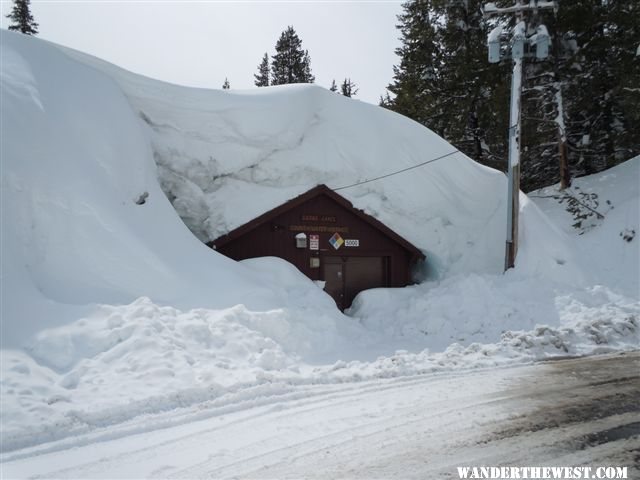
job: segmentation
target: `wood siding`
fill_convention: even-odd
[[[324,264],[342,258],[344,262],[349,257],[380,258],[380,274],[375,272],[375,277],[381,280],[374,282],[374,286],[399,287],[405,286],[411,282],[410,273],[411,264],[416,257],[415,252],[410,252],[396,241],[362,218],[362,213],[346,208],[327,195],[320,194],[302,203],[282,212],[216,248],[220,253],[237,260],[267,256],[281,257],[294,265],[303,273],[313,280],[324,280]],[[349,267],[345,272],[346,288],[344,302],[335,301],[343,308],[348,307],[358,290],[360,284],[370,289],[371,282],[365,279],[367,273],[361,271],[362,267],[355,268],[356,263],[362,264],[366,262],[352,262],[353,281],[349,280]],[[345,240],[357,240],[358,246],[346,246],[351,243],[343,244],[336,250],[329,241],[336,232]],[[307,235],[307,248],[296,248],[296,236],[299,232]],[[311,235],[319,235],[318,249],[313,251],[310,247]],[[314,268],[311,264],[311,258],[319,258],[319,265]]]

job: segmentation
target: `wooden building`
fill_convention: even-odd
[[[209,243],[210,247],[235,260],[267,256],[278,256],[290,262],[311,279],[325,281],[325,291],[333,297],[341,311],[349,307],[357,294],[362,290],[379,287],[401,287],[410,284],[412,264],[425,258],[421,251],[373,217],[354,207],[350,202],[324,185],[320,185],[262,215]]]

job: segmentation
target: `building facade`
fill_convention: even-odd
[[[267,256],[280,257],[290,262],[311,279],[325,282],[324,290],[332,296],[341,310],[349,307],[357,294],[364,289],[383,287],[402,287],[411,283],[412,264],[426,259],[421,251],[373,217],[353,207],[349,201],[324,185],[320,185],[209,243],[210,247],[235,260]]]

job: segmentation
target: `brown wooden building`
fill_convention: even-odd
[[[311,279],[325,281],[325,291],[334,298],[338,307],[342,310],[350,306],[355,296],[362,290],[379,287],[402,287],[411,283],[411,268],[414,263],[425,258],[421,251],[373,217],[354,207],[350,202],[324,185],[320,185],[207,244],[230,258],[237,260],[266,256],[278,256],[290,262]]]

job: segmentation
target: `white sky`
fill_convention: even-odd
[[[254,75],[265,51],[272,55],[279,35],[289,24],[294,27],[310,55],[317,84],[328,87],[334,77],[338,84],[346,77],[350,77],[360,88],[356,98],[376,104],[392,77],[393,65],[399,63],[394,51],[399,45],[396,15],[401,12],[401,1],[222,1],[104,0],[31,0],[31,11],[39,25],[39,37],[89,53],[141,74],[178,84],[209,88],[220,88],[227,76],[233,89],[254,88]],[[11,11],[12,1],[0,0],[2,29],[8,27],[7,14]]]

